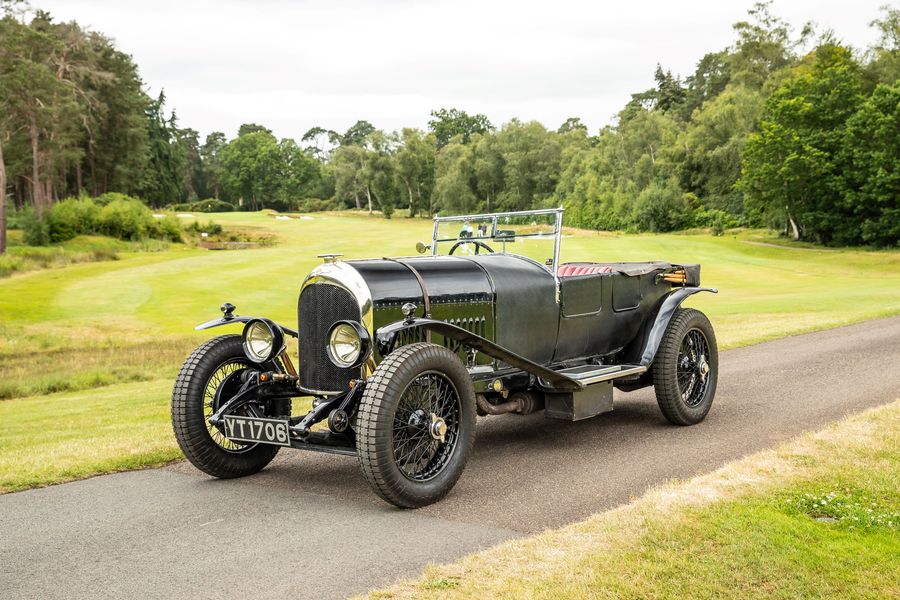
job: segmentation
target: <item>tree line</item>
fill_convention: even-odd
[[[693,73],[683,78],[657,65],[654,87],[632,95],[613,123],[594,134],[575,116],[555,129],[514,119],[497,127],[485,116],[451,108],[432,111],[427,128],[387,132],[362,119],[343,132],[314,126],[299,139],[278,139],[269,128],[253,123],[242,125],[234,139],[215,131],[201,140],[197,131],[182,126],[162,93],[149,96],[132,59],[100,33],[84,29],[75,22],[58,23],[46,12],[29,10],[20,0],[0,0],[4,16],[0,20],[0,213],[5,218],[5,195],[16,210],[31,209],[39,218],[51,204],[65,197],[119,192],[138,197],[151,206],[204,210],[316,210],[334,208],[378,210],[387,218],[400,209],[410,216],[439,213],[514,210],[563,205],[568,224],[597,230],[666,231],[689,227],[774,226],[796,238],[828,244],[897,245],[900,231],[900,10],[885,6],[871,24],[877,40],[865,51],[849,48],[829,32],[816,33],[809,24],[796,31],[761,2],[750,9],[747,20],[734,24],[735,40],[729,47],[702,56]]]

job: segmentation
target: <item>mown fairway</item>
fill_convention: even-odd
[[[225,299],[237,305],[239,314],[260,314],[290,323],[295,321],[297,292],[304,275],[320,261],[315,254],[340,251],[350,258],[411,255],[416,241],[430,239],[431,221],[335,214],[317,214],[287,221],[262,212],[202,215],[231,228],[274,232],[280,241],[275,247],[233,251],[211,251],[181,246],[163,252],[124,254],[119,261],[79,264],[0,279],[0,399],[0,491],[9,491],[92,473],[164,462],[180,456],[167,424],[168,386],[185,354],[202,339],[220,332],[191,332],[194,324],[218,315],[218,307]],[[776,239],[755,231],[715,238],[708,235],[627,235],[570,231],[563,242],[563,260],[663,260],[701,263],[703,284],[720,288],[719,295],[702,294],[688,302],[708,312],[716,328],[721,347],[732,347],[781,336],[900,313],[900,253],[832,250],[779,246]]]

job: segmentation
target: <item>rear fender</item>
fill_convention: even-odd
[[[680,288],[668,295],[662,303],[644,346],[640,362],[642,366],[649,367],[654,359],[662,340],[664,334],[676,310],[686,298],[699,292],[718,292],[717,288],[686,287]]]

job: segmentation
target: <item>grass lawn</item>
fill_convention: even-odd
[[[28,246],[24,244],[22,230],[8,231],[8,245],[6,253],[0,256],[0,278],[8,277],[12,274],[55,267],[61,267],[75,263],[117,260],[119,252],[136,251],[162,251],[169,247],[170,243],[157,240],[150,240],[134,242],[127,242],[112,238],[99,236],[81,236],[63,243],[42,247]]]
[[[6,490],[59,481],[69,477],[167,460],[177,451],[168,427],[167,394],[159,392],[172,381],[184,356],[210,332],[192,332],[194,324],[219,315],[218,307],[225,299],[237,305],[237,313],[265,315],[288,324],[295,322],[298,287],[321,253],[342,252],[348,258],[413,255],[415,242],[431,239],[431,220],[381,217],[347,213],[318,213],[300,218],[276,219],[274,214],[264,212],[199,215],[250,235],[275,235],[276,246],[246,250],[212,251],[175,244],[153,252],[135,252],[131,246],[116,246],[117,260],[80,263],[17,274],[0,280],[0,402],[3,427],[0,431],[0,464],[9,465],[3,479]],[[630,235],[567,230],[562,244],[563,260],[664,260],[703,264],[703,284],[720,288],[719,295],[699,294],[686,302],[709,313],[722,349],[797,333],[900,313],[900,252],[818,249],[784,244],[762,231],[736,232],[717,238],[704,234]],[[87,424],[96,419],[98,407],[124,430],[155,438],[160,445],[141,450],[143,442],[107,447],[106,453],[89,451],[85,445],[104,446],[102,441],[86,439]],[[12,455],[26,438],[37,463],[53,463],[58,456],[83,457],[83,463],[67,472],[51,469],[17,473]],[[68,436],[48,425],[42,404],[66,406]],[[93,241],[77,239],[72,246],[88,251]],[[137,408],[145,402],[157,408],[141,417]],[[137,430],[143,417],[154,423],[154,428]],[[14,420],[16,436],[6,424]]]
[[[61,393],[0,402],[0,421],[3,425],[3,432],[0,436],[0,493],[15,491],[52,482],[61,482],[98,473],[157,466],[181,457],[171,432],[168,403],[171,390],[170,380],[157,380],[152,382],[119,384],[73,393]]]
[[[807,435],[778,448],[750,456],[710,474],[657,488],[629,505],[592,517],[586,521],[526,539],[511,541],[449,565],[428,567],[420,579],[403,582],[370,595],[374,598],[797,598],[897,598],[900,590],[900,400],[843,421],[819,433]]]

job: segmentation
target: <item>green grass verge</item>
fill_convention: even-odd
[[[173,436],[169,418],[170,380],[160,380],[146,383],[121,384],[77,393],[63,393],[0,402],[0,493],[75,479],[95,474],[160,465],[181,457]]]
[[[546,532],[533,538],[512,541],[449,565],[428,567],[422,577],[370,594],[375,598],[847,598],[884,598],[900,596],[900,432],[900,406],[900,401],[850,418],[825,430],[731,464],[711,474],[658,488],[630,505],[593,517],[585,522]]]
[[[431,239],[431,220],[398,218],[390,220],[358,213],[322,213],[284,220],[269,212],[198,215],[204,221],[211,219],[246,237],[275,237],[276,246],[245,250],[213,251],[176,243],[166,248],[141,248],[102,238],[77,238],[67,243],[65,252],[78,252],[109,245],[119,260],[82,263],[23,273],[0,280],[0,405],[15,412],[16,428],[46,442],[34,450],[48,453],[36,460],[56,461],[55,429],[45,427],[38,404],[24,397],[62,392],[61,398],[78,398],[67,408],[73,435],[56,440],[79,456],[78,446],[89,443],[76,435],[94,418],[94,393],[110,398],[114,419],[126,428],[134,425],[129,403],[153,400],[161,380],[171,381],[185,355],[211,332],[191,332],[192,325],[218,315],[218,307],[225,299],[238,305],[238,314],[266,315],[289,324],[295,321],[298,286],[307,272],[321,262],[315,254],[342,251],[348,259],[413,254],[416,241]],[[703,234],[633,235],[567,230],[562,244],[563,260],[665,260],[703,264],[703,284],[720,287],[719,295],[699,294],[686,302],[709,313],[722,349],[900,313],[900,252],[820,249],[786,244],[762,231],[738,231],[719,238]],[[51,483],[71,477],[48,468],[31,485]],[[100,387],[130,381],[128,401],[116,397],[114,389]],[[86,461],[85,475],[114,468]],[[11,444],[0,445],[0,460],[10,465]],[[160,430],[168,430],[168,412],[155,412]],[[535,251],[522,240],[515,251]],[[104,390],[89,394],[69,394],[86,389]],[[54,395],[43,398],[49,404],[58,401]]]

